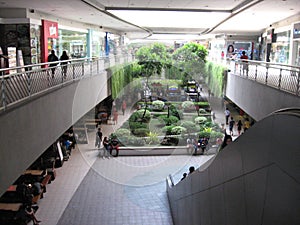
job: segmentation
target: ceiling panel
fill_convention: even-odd
[[[128,37],[135,38],[137,35],[145,37],[152,33],[202,33],[208,30],[211,33],[222,33],[233,32],[245,34],[251,32],[258,33],[269,25],[296,14],[300,15],[299,0],[200,0],[120,0],[53,0],[49,1],[43,0],[0,0],[0,8],[28,8],[35,9],[36,13],[41,12],[49,14],[59,18],[64,18],[88,24],[97,25],[121,33],[127,33]],[[238,14],[232,17],[228,14],[222,14],[222,15],[207,13],[203,15],[203,13],[189,13],[194,16],[190,18],[181,12],[174,17],[170,13],[166,11],[160,14],[153,11],[149,12],[145,11],[141,13],[137,11],[130,11],[130,18],[125,17],[116,11],[113,17],[106,11],[100,11],[106,7],[118,7],[153,9],[157,8],[170,10],[173,9],[213,10],[225,10],[230,11],[238,7],[256,2],[260,2],[250,7],[249,9],[243,10]],[[89,2],[89,4],[84,3],[84,1]],[[118,19],[123,18],[123,21]]]

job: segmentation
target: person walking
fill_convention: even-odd
[[[238,135],[240,136],[243,125],[241,120],[239,120],[237,124]]]
[[[232,137],[233,135],[233,128],[235,124],[235,122],[232,116],[231,119],[229,123],[229,133]]]
[[[242,63],[243,75],[246,70],[246,75],[248,75],[248,57],[245,52],[246,51],[242,51],[242,54],[240,58],[242,61]]]
[[[53,50],[51,50],[51,54],[49,55],[47,60],[48,60],[49,63],[50,61],[49,67],[51,70],[52,78],[54,78],[56,67],[58,64],[58,60],[59,60],[57,56],[55,55],[55,51]]]
[[[115,108],[113,112],[113,121],[115,125],[118,123],[118,112],[116,108]]]
[[[69,60],[69,56],[68,56],[66,51],[63,51],[62,55],[60,56],[60,60],[63,61],[65,61],[60,63],[62,67],[62,73],[65,79],[67,75],[67,64],[69,63],[64,60]]]
[[[224,114],[225,112],[226,124],[227,126],[228,124],[229,120],[228,122],[230,116],[230,112],[228,108],[226,108]]]
[[[124,116],[125,114],[126,109],[127,107],[126,102],[127,101],[123,100],[122,105],[122,112]]]
[[[99,149],[100,149],[102,141],[102,137],[103,135],[101,129],[102,128],[98,128],[97,133],[96,131],[96,136],[95,147]]]
[[[109,159],[110,157],[110,152],[109,154],[110,150],[110,146],[111,147],[108,139],[107,136],[105,136],[102,143],[104,147],[103,151],[103,155],[102,158],[104,159],[105,157]]]

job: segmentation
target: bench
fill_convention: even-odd
[[[49,174],[45,176],[41,183],[41,187],[42,189],[41,193],[33,197],[32,202],[33,204],[34,202],[34,204],[38,202],[39,199],[43,198],[43,195],[46,191],[46,185],[51,182],[52,175]]]
[[[16,191],[16,189],[17,185],[10,185],[8,189],[7,190],[7,191],[12,192]]]
[[[18,211],[22,205],[22,203],[0,203],[0,210],[14,211]]]

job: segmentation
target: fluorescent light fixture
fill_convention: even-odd
[[[142,10],[144,11],[132,10],[107,10],[111,13],[124,20],[142,27],[163,27],[178,28],[182,27],[187,28],[208,28],[213,26],[221,20],[225,19],[231,13],[223,12],[193,12],[171,11],[148,11]]]

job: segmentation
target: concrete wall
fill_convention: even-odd
[[[1,160],[0,167],[0,193],[2,194],[12,182],[16,180],[22,172],[54,142],[72,125],[80,118],[90,110],[98,103],[107,97],[107,74],[104,72],[96,76],[89,77],[65,86],[65,87],[50,91],[12,109],[0,116],[0,156]]]
[[[300,107],[300,97],[279,90],[241,77],[229,74],[228,77],[226,91],[226,96],[253,118],[257,121],[262,119],[268,115],[275,111],[283,108],[296,107]]]
[[[299,218],[300,206],[299,196],[300,190],[300,154],[299,150],[300,142],[299,136],[300,118],[298,109],[298,116],[281,114],[277,115],[272,115],[258,122],[244,134],[217,154],[216,156],[206,168],[197,170],[191,175],[173,187],[167,188],[174,223],[177,225],[218,225],[222,224],[239,225],[269,225],[278,224],[291,225],[300,224],[300,216]]]

